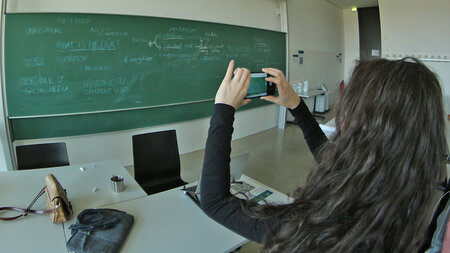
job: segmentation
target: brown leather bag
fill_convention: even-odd
[[[13,211],[22,212],[22,214],[16,216],[10,217],[0,217],[0,220],[8,221],[9,220],[13,220],[20,217],[29,215],[27,213],[44,214],[50,214],[53,223],[60,223],[65,222],[69,219],[73,212],[71,204],[67,197],[66,191],[62,187],[56,178],[52,174],[46,175],[45,185],[35,198],[33,200],[27,208],[7,207],[0,207],[0,211]],[[44,194],[44,191],[46,195],[47,210],[35,210],[31,209],[31,208],[40,196]]]
[[[45,190],[46,194],[46,198],[47,208],[55,211],[50,213],[50,216],[53,222],[54,223],[58,223],[65,222],[69,219],[73,212],[71,204],[68,200],[66,190],[62,188],[60,184],[53,174],[47,175],[45,180],[46,182]]]

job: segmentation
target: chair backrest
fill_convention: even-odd
[[[69,160],[65,143],[47,143],[43,144],[38,144],[28,145],[16,146],[16,153],[18,169],[20,170],[52,167],[65,166],[69,165]]]
[[[142,134],[132,136],[133,146],[133,153],[135,176],[136,181],[140,184],[147,181],[155,180],[159,180],[162,178],[180,178],[180,161],[176,134],[175,130],[164,131]]]

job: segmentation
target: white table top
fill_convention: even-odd
[[[324,94],[327,92],[324,90],[313,89],[311,90],[306,91],[308,92],[303,92],[303,91],[300,93],[298,93],[298,97],[299,96],[303,98],[309,98]]]
[[[59,180],[62,186],[67,189],[68,198],[72,203],[74,215],[70,221],[74,222],[77,214],[87,208],[91,208],[147,196],[145,192],[134,179],[118,161],[113,160],[111,161],[107,161],[75,166],[70,166],[71,168],[64,172],[58,171],[54,173],[55,177]],[[113,175],[118,175],[124,177],[125,188],[123,192],[116,193],[112,191],[110,179]],[[84,171],[80,171],[80,167],[83,167]],[[96,192],[93,188],[97,188]]]
[[[85,209],[142,197],[147,195],[121,164],[117,161],[106,161],[102,162],[42,169],[0,172],[0,206],[27,207],[32,200],[45,184],[45,176],[50,173],[54,175],[65,189],[72,204],[74,213],[70,220],[65,224],[66,229],[70,223],[74,223],[78,213]],[[29,214],[28,216],[11,221],[0,221],[0,244],[4,249],[8,249],[13,252],[66,252],[65,242],[71,235],[66,231],[66,238],[61,224],[52,224],[49,215],[43,215]],[[111,192],[110,179],[113,174],[123,176],[125,184],[125,191],[118,193]],[[45,196],[41,196],[32,209],[46,209]],[[12,212],[7,212],[12,216],[20,213]],[[93,191],[93,187],[97,187],[97,191]],[[79,168],[84,167],[84,172]],[[25,241],[28,243],[20,243]]]
[[[67,252],[65,244],[70,237],[69,225],[75,222],[76,215],[81,211],[87,208],[101,207],[118,209],[133,214],[135,222],[122,248],[121,252],[156,252],[228,252],[238,247],[248,240],[233,232],[209,218],[188,196],[184,194],[180,187],[157,194],[148,196],[122,166],[116,161],[108,161],[95,163],[36,170],[0,172],[0,206],[11,206],[26,207],[44,185],[45,176],[50,173],[54,174],[61,184],[67,190],[69,199],[74,207],[74,215],[69,222],[62,224],[53,224],[48,215],[32,215],[12,221],[0,221],[0,246],[10,252]],[[270,202],[278,202],[282,203],[292,200],[286,196],[243,175],[241,180],[255,186],[254,193],[267,189],[274,193],[266,198]],[[110,184],[111,174],[124,176],[125,190],[120,193],[113,193]],[[34,209],[46,209],[45,200],[42,196],[35,204]],[[97,191],[92,191],[93,187],[97,187]],[[79,168],[84,167],[84,172]]]
[[[136,220],[122,248],[121,252],[193,252],[199,253],[222,252],[228,252],[240,246],[248,240],[214,221],[210,218],[186,195],[181,191],[182,187],[181,187],[146,197],[105,206],[105,208],[111,208],[121,210],[133,215]],[[241,180],[255,186],[255,191],[263,188],[274,192],[266,199],[271,202],[285,203],[292,200],[285,195],[273,189],[263,185],[252,179],[243,175]]]
[[[133,215],[135,219],[134,224],[120,252],[194,252],[199,253],[203,252],[207,253],[214,252],[227,252],[244,243],[246,239],[238,235],[217,223],[204,214],[200,208],[186,195],[179,188],[142,198],[106,206],[104,207],[122,210]]]
[[[29,214],[29,215],[10,221],[0,221],[0,246],[7,252],[59,252],[67,252],[65,244],[65,238],[61,224],[53,224],[49,215],[41,215]],[[38,169],[34,170],[0,172],[0,206],[8,206],[26,208],[45,184],[45,176],[54,171],[46,169]],[[32,208],[34,209],[46,209],[45,196],[41,196]],[[21,213],[17,212],[6,212],[1,216],[15,216]],[[60,180],[60,176],[55,176]],[[61,183],[65,188],[63,181]]]

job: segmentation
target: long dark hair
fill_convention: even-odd
[[[281,221],[282,228],[276,237],[265,242],[265,250],[269,252],[412,252],[424,234],[429,217],[429,212],[437,185],[444,175],[445,167],[444,157],[447,149],[441,86],[437,78],[424,64],[417,60],[409,58],[397,61],[391,61],[383,59],[361,62],[355,67],[350,82],[343,92],[336,109],[336,123],[338,129],[334,137],[320,148],[317,167],[310,175],[305,186],[297,190],[295,200],[292,204],[281,206],[262,206],[251,208],[251,212],[258,217],[276,216],[283,217]]]

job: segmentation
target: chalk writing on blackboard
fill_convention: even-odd
[[[73,40],[71,41],[57,41],[55,44],[56,49],[63,51],[77,52],[82,51],[114,51],[118,49],[120,44],[119,40],[101,40],[77,41]]]
[[[249,28],[193,21],[127,16],[75,14],[26,14],[26,19],[20,15],[8,15],[5,50],[8,115],[14,117],[52,115],[109,111],[200,102],[213,99],[218,85],[229,60],[233,59],[241,66],[256,71],[268,66],[284,69],[285,62],[285,39],[282,33]]]
[[[67,55],[63,56],[57,56],[56,58],[56,62],[59,63],[75,63],[86,62],[88,57],[86,56],[88,55]]]
[[[26,30],[26,34],[29,35],[33,35],[50,34],[62,34],[62,32],[60,28],[52,27],[28,27]]]
[[[154,46],[158,49],[162,49],[160,48],[162,47],[157,44],[157,40],[159,35],[157,34],[154,39],[153,41],[149,41],[148,44],[150,48],[153,46]],[[137,41],[137,40],[138,39],[134,40]]]
[[[24,66],[27,67],[42,67],[44,65],[43,60],[42,58],[38,57],[34,57],[30,58],[27,58],[23,59]]]
[[[57,24],[64,25],[72,25],[87,24],[91,24],[92,22],[93,21],[89,18],[81,18],[63,17],[58,17],[56,20]]]

